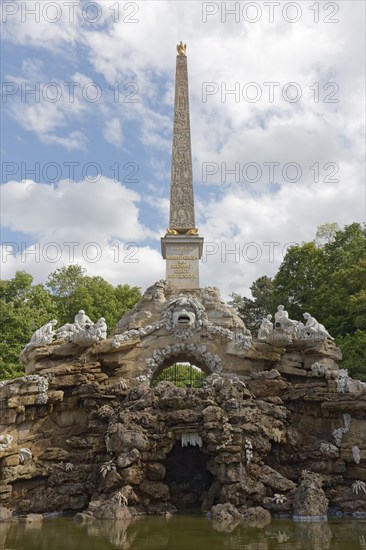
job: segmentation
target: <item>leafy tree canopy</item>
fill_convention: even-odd
[[[34,331],[54,317],[57,312],[56,306],[47,290],[40,284],[34,285],[32,276],[24,272],[17,272],[13,279],[0,281],[0,313],[1,317],[0,336],[1,340],[0,347],[0,378],[9,378],[23,375],[23,368],[19,365],[18,358],[21,350],[30,339]]]
[[[50,275],[46,284],[33,284],[33,276],[21,271],[17,272],[12,279],[0,281],[0,312],[2,321],[1,326],[0,361],[0,378],[10,378],[24,374],[24,370],[20,365],[18,360],[20,352],[36,330],[53,318],[58,319],[58,326],[73,321],[76,313],[83,308],[94,321],[103,316],[106,320],[108,326],[113,330],[118,321],[142,296],[139,288],[126,285],[119,285],[115,287],[99,276],[93,277],[87,276],[82,268],[76,264],[58,269]]]
[[[273,284],[272,279],[266,276],[262,276],[253,283],[250,288],[253,298],[243,297],[235,293],[231,294],[232,300],[228,303],[237,308],[239,314],[245,321],[247,328],[252,331],[256,330],[260,324],[262,319],[274,308],[273,297]]]
[[[119,285],[115,287],[99,276],[90,277],[85,274],[85,270],[78,265],[71,265],[69,266],[60,268],[50,275],[46,284],[57,306],[59,325],[73,321],[75,314],[81,309],[85,310],[90,318],[95,320],[103,316],[106,320],[107,325],[113,328],[124,313],[129,309],[141,298],[141,293],[139,288],[126,285]]]
[[[266,315],[275,311],[278,304],[283,304],[293,319],[301,320],[304,312],[309,311],[320,323],[324,324],[341,348],[344,356],[343,367],[349,369],[351,375],[366,378],[366,365],[364,353],[362,349],[366,332],[366,230],[361,224],[354,223],[341,229],[335,224],[325,224],[317,229],[316,240],[290,247],[273,280],[267,277],[260,277],[251,285],[252,299],[233,294],[231,304],[237,306],[240,315],[250,330],[257,331],[261,321]]]
[[[326,223],[318,227],[316,234],[315,241],[319,247],[327,243],[335,241],[336,232],[340,229],[337,223]]]

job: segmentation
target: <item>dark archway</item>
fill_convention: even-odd
[[[203,498],[214,480],[213,476],[206,468],[208,457],[202,452],[198,446],[190,446],[182,447],[181,441],[177,441],[173,446],[171,451],[167,455],[165,463],[166,470],[165,483],[169,486],[171,498],[171,503],[179,510],[188,510],[201,509]]]

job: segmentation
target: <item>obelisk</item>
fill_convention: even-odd
[[[163,258],[166,259],[166,279],[171,282],[180,289],[192,289],[199,288],[199,261],[202,256],[203,238],[199,237],[195,222],[192,165],[189,106],[188,79],[186,45],[181,42],[177,47],[174,114],[170,206],[169,227],[166,234],[161,240]]]

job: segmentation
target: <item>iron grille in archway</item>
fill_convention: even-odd
[[[202,382],[206,375],[202,370],[195,366],[187,363],[176,363],[162,371],[152,382],[152,386],[156,386],[161,381],[169,381],[175,384],[176,386],[186,388],[197,388],[202,386]]]

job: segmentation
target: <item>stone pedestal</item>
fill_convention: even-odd
[[[167,235],[161,239],[163,257],[166,261],[166,279],[180,289],[199,289],[199,261],[202,256],[203,238],[195,235]]]

